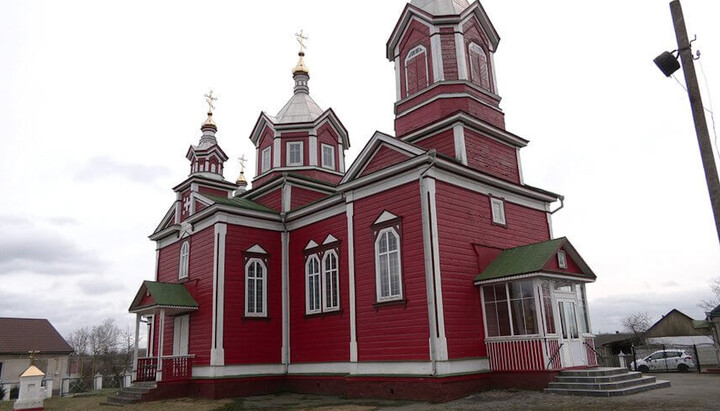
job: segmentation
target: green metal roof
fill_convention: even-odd
[[[270,213],[274,214],[278,214],[278,212],[247,199],[241,198],[229,198],[206,194],[201,194],[216,203],[229,206],[256,211]]]
[[[141,308],[140,303],[144,294],[143,289],[144,287],[153,299],[154,303],[147,306],[175,307],[192,308],[197,308],[198,304],[190,294],[183,284],[159,283],[161,282],[144,281],[143,284],[129,309],[131,312],[136,309]]]
[[[475,277],[474,282],[491,280],[542,271],[545,266],[560,248],[564,246],[568,256],[574,260],[585,274],[570,274],[594,280],[595,276],[565,237],[556,239],[504,250],[485,269],[482,273]]]

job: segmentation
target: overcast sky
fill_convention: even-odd
[[[22,1],[0,1],[0,283],[0,316],[48,318],[65,337],[74,329],[114,317],[122,327],[135,325],[127,309],[142,280],[154,278],[155,245],[147,239],[175,198],[171,188],[188,176],[186,149],[198,141],[207,106],[202,95],[212,88],[219,98],[215,115],[220,145],[234,160],[227,165],[225,177],[234,181],[240,168],[234,159],[244,153],[252,159],[248,170],[254,170],[254,150],[248,136],[261,110],[274,116],[292,94],[291,70],[298,59],[294,35],[301,27],[309,37],[306,63],[310,70],[310,93],[322,108],[333,108],[350,132],[352,161],[376,129],[393,134],[394,66],[385,59],[385,44],[406,2],[402,0],[322,1]],[[651,62],[659,52],[677,49],[667,0],[582,2],[578,1],[486,0],[481,1],[502,38],[496,57],[498,83],[508,130],[532,141],[521,153],[526,183],[566,195],[566,207],[554,216],[554,236],[567,236],[598,275],[597,283],[587,286],[593,327],[597,333],[621,330],[620,319],[630,312],[647,311],[655,320],[675,307],[696,319],[703,317],[697,301],[710,296],[708,282],[720,274],[720,248],[715,230],[687,97],[679,82],[664,77]],[[713,96],[720,105],[720,25],[720,2],[708,0],[682,0],[690,33],[695,34],[710,92],[697,65],[707,108]]]

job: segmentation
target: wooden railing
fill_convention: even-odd
[[[190,379],[192,375],[192,360],[195,355],[190,355],[186,356],[180,356],[162,357],[162,381],[173,381]]]
[[[192,360],[195,355],[188,355],[184,356],[162,356],[161,381],[174,381],[190,379],[192,375]],[[139,358],[137,362],[137,374],[136,381],[141,382],[154,381],[158,381],[157,375],[158,373],[158,357],[149,357],[147,358]]]
[[[137,374],[136,381],[141,382],[154,381],[156,380],[157,364],[157,357],[151,357],[147,358],[138,358],[137,363]]]
[[[490,363],[491,369],[497,371],[539,371],[561,369],[561,362],[558,353],[560,348],[560,344],[558,338],[547,338],[529,336],[525,338],[512,337],[505,339],[501,339],[490,341],[486,341],[487,353]]]

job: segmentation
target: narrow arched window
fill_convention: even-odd
[[[324,291],[323,308],[326,311],[339,309],[339,293],[338,270],[338,258],[334,251],[328,251],[323,258],[323,287]]]
[[[425,47],[421,46],[417,46],[409,51],[404,61],[405,73],[406,96],[411,95],[420,91],[428,86],[428,68],[427,53]]]
[[[267,272],[265,264],[258,258],[252,258],[247,263],[245,269],[246,283],[246,316],[267,316]]]
[[[180,250],[179,267],[179,271],[178,278],[180,279],[187,278],[189,273],[189,242],[185,241],[182,245]]]
[[[392,228],[387,228],[380,231],[377,238],[375,246],[376,256],[376,279],[377,297],[378,301],[382,301],[398,299],[402,298],[401,270],[400,257],[400,238],[396,231]]]
[[[490,81],[488,60],[488,56],[481,46],[475,43],[471,43],[469,46],[469,58],[471,81],[485,89],[490,90]]]
[[[320,261],[316,256],[311,256],[306,263],[306,312],[309,314],[321,312],[321,284]]]

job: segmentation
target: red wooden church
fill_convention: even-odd
[[[567,238],[553,239],[551,216],[562,196],[524,184],[519,152],[529,141],[506,130],[492,61],[500,38],[480,3],[463,0],[414,0],[405,8],[387,43],[387,58],[396,65],[395,137],[377,132],[347,169],[344,152],[350,145],[347,130],[334,110],[320,108],[310,96],[303,52],[294,73],[295,93],[275,117],[262,112],[249,136],[256,147],[257,169],[249,191],[242,175],[236,184],[223,179],[223,164],[228,158],[216,139],[217,128],[210,112],[198,145],[189,147],[190,176],[174,188],[176,199],[150,238],[158,244],[155,280],[143,282],[129,310],[150,324],[148,356],[135,359],[135,379],[159,381],[156,396],[184,395],[214,397],[239,396],[287,390],[362,396],[445,400],[491,386],[543,386],[562,368],[596,366],[584,287],[596,277]]]

